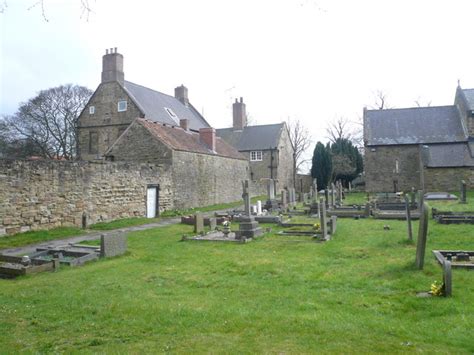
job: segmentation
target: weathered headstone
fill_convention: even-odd
[[[352,190],[352,186],[350,180],[348,183],[348,191],[351,192]]]
[[[467,189],[466,182],[467,181],[463,180],[461,182],[461,203],[466,204],[467,202]]]
[[[323,240],[327,240],[328,236],[327,220],[326,209],[325,203],[321,197],[320,202],[320,226]]]
[[[407,195],[405,195],[405,200],[406,216],[408,232],[408,240],[411,241],[413,240],[412,229],[411,217],[410,204],[409,199]]]
[[[282,209],[286,210],[288,206],[288,201],[287,190],[281,190],[281,205]]]
[[[124,254],[127,250],[127,237],[125,233],[121,232],[115,234],[110,234],[108,235],[102,234],[100,238],[101,242],[100,257],[112,257]]]
[[[330,217],[330,230],[329,232],[332,237],[336,232],[337,226],[337,216],[334,215]]]
[[[327,187],[324,191],[325,197],[325,205],[327,209],[329,206],[329,191]]]
[[[194,233],[200,234],[204,232],[204,219],[202,214],[200,213],[196,213],[194,216]]]
[[[319,203],[318,192],[317,183],[317,179],[315,179],[317,178],[313,179],[313,194],[312,199],[313,197],[313,202]]]
[[[421,212],[422,207],[424,203],[424,194],[423,190],[418,190],[418,200],[419,206],[418,206]]]
[[[370,216],[370,204],[368,201],[365,205],[365,216],[368,217]]]
[[[423,270],[427,238],[428,226],[428,205],[425,203],[423,203],[420,216],[417,242],[416,257],[416,267],[421,270],[422,268]]]
[[[450,297],[452,294],[452,280],[451,263],[450,261],[445,259],[442,266],[443,268],[443,278],[444,290],[443,295],[446,297]]]
[[[271,200],[275,199],[275,184],[273,179],[269,179],[267,182],[267,195],[269,200]]]
[[[242,182],[243,192],[242,196],[244,203],[244,207],[245,215],[249,216],[251,215],[250,204],[249,186],[249,182],[250,181],[246,180]]]
[[[209,222],[210,230],[212,231],[216,230],[217,224],[217,219],[212,217],[210,219],[209,217]]]
[[[256,211],[257,215],[261,215],[262,213],[262,204],[260,200],[258,200],[256,206],[257,211],[256,209]]]

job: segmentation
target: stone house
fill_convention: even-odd
[[[117,161],[144,162],[155,165],[160,172],[160,176],[167,177],[156,191],[160,195],[156,199],[158,203],[175,208],[186,208],[239,200],[242,192],[240,181],[246,179],[248,175],[248,163],[245,157],[215,134],[215,128],[201,128],[198,133],[190,130],[186,119],[182,119],[180,127],[170,126],[166,124],[137,117],[105,153],[106,160]]]
[[[366,191],[373,192],[405,191],[413,187],[427,191],[454,191],[459,189],[461,180],[465,180],[470,186],[474,186],[474,89],[463,89],[458,85],[453,106],[423,107],[380,110],[370,110],[364,109],[364,134]]]
[[[265,125],[255,125],[251,126],[247,125],[246,105],[241,98],[233,103],[233,126],[230,128],[216,129],[216,134],[247,157],[250,165],[250,178],[256,185],[267,179],[276,179],[275,188],[277,192],[286,187],[293,187],[293,149],[286,123],[271,124]],[[265,192],[265,184],[259,184],[262,186],[261,193]]]
[[[78,137],[78,154],[82,160],[89,160],[102,159],[104,153],[137,117],[178,127],[181,119],[187,119],[189,129],[196,130],[210,127],[206,120],[191,104],[188,97],[188,89],[182,85],[176,88],[174,97],[131,82],[124,79],[123,60],[123,55],[117,52],[117,48],[106,51],[102,61],[102,78],[101,82],[78,119],[77,131]]]

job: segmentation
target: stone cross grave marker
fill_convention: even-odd
[[[102,234],[100,238],[101,243],[100,256],[103,257],[112,257],[124,254],[127,250],[127,237],[124,232],[120,232],[115,234]]]
[[[409,198],[406,194],[404,197],[405,201],[406,215],[407,224],[408,232],[408,240],[411,241],[413,240],[412,229],[411,217],[410,204]]]
[[[420,215],[418,235],[417,241],[416,258],[416,267],[421,270],[423,269],[427,238],[428,226],[428,207],[426,203],[423,203],[421,210],[421,215]]]
[[[268,199],[271,200],[275,199],[275,184],[273,179],[269,179],[267,182],[267,191]]]
[[[466,188],[467,188],[465,179],[464,181],[463,179],[461,182],[461,201],[459,201],[463,204],[466,204],[467,202],[467,192]]]
[[[249,182],[250,181],[246,180],[242,182],[243,193],[242,196],[244,203],[244,207],[246,217],[251,215],[250,205],[249,186]]]
[[[194,216],[194,233],[201,234],[204,232],[204,219],[202,214],[200,213],[196,213]]]

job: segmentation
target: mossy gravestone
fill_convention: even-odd
[[[417,243],[416,258],[416,267],[422,271],[424,264],[424,259],[426,246],[428,227],[428,205],[424,202],[421,209],[421,213],[420,217],[418,235]]]

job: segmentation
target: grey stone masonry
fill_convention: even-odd
[[[420,217],[418,235],[416,254],[416,267],[421,270],[423,269],[427,238],[428,226],[428,205],[425,203],[423,203]]]
[[[100,257],[112,257],[124,254],[127,250],[127,235],[123,232],[118,232],[120,233],[107,235],[103,234],[101,236],[101,242]]]

